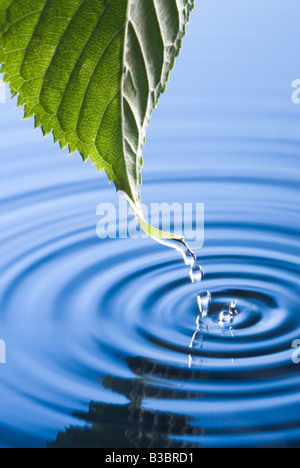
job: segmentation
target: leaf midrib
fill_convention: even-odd
[[[128,34],[129,18],[130,8],[131,4],[131,0],[127,0],[127,6],[124,25],[125,25],[124,31],[123,48],[122,68],[121,79],[121,114],[122,136],[122,147],[124,158],[125,160],[126,154],[125,147],[124,142],[125,144],[125,130],[124,123],[125,123],[124,112],[124,69],[126,61],[126,39]],[[136,205],[138,202],[131,192],[131,197]],[[126,163],[126,168],[127,178],[129,182],[128,166]],[[131,191],[132,193],[131,184],[129,184]],[[139,176],[137,173],[137,177]],[[139,137],[140,139],[140,134]],[[113,168],[112,171],[113,173]]]

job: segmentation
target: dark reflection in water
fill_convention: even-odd
[[[204,377],[203,373],[177,369],[172,367],[164,367],[149,360],[138,358],[129,358],[127,362],[132,371],[141,376],[147,375],[149,380],[141,379],[126,380],[106,376],[103,381],[103,387],[123,395],[131,402],[124,406],[91,402],[88,414],[77,412],[73,415],[86,422],[85,428],[73,427],[68,428],[65,433],[59,433],[56,441],[47,443],[47,448],[191,448],[199,448],[199,444],[189,444],[172,440],[172,436],[201,435],[204,431],[200,428],[189,425],[193,418],[173,413],[153,411],[143,408],[143,401],[147,398],[157,398],[161,400],[183,398],[201,398],[201,394],[178,391],[170,388],[157,387],[151,384],[151,377],[186,381],[188,375],[192,381]]]

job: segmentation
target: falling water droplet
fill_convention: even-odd
[[[205,292],[207,293],[200,293],[197,297],[198,304],[200,312],[202,315],[202,317],[204,317],[208,315],[211,302],[211,293],[209,292]]]
[[[196,264],[190,268],[190,278],[192,282],[193,283],[197,283],[201,282],[204,277],[204,271],[201,265],[198,265]]]

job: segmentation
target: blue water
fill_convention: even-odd
[[[292,82],[300,77],[298,55],[300,6],[298,1],[282,2],[251,0],[242,1],[197,0],[181,56],[150,126],[145,150],[143,201],[205,203],[205,245],[196,253],[207,275],[201,284],[191,284],[188,269],[177,252],[148,239],[125,239],[100,240],[96,235],[96,206],[103,201],[119,202],[114,189],[89,163],[83,165],[79,155],[70,157],[53,146],[51,138],[42,140],[40,131],[33,132],[33,121],[19,121],[23,111],[15,109],[15,101],[0,105],[0,207],[0,338],[6,342],[7,363],[0,366],[0,447],[84,446],[92,447],[300,447],[300,366],[292,362],[292,342],[300,337],[300,184],[300,105],[292,104]],[[239,311],[230,328],[200,318],[196,295],[207,290],[212,294],[211,314],[233,300],[237,301]]]

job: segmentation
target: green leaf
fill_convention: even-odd
[[[155,237],[178,238],[169,234],[162,233],[148,225],[143,219],[140,207],[141,170],[143,165],[142,152],[148,123],[161,94],[166,89],[169,73],[179,52],[194,0],[0,0],[0,60],[5,81],[10,83],[10,88],[13,95],[19,94],[18,105],[24,106],[25,118],[34,116],[36,127],[41,126],[44,135],[53,133],[55,142],[59,142],[61,148],[68,146],[71,154],[78,149],[84,160],[90,159],[100,171],[104,169],[110,181],[114,182],[117,189],[123,192],[147,233]]]

